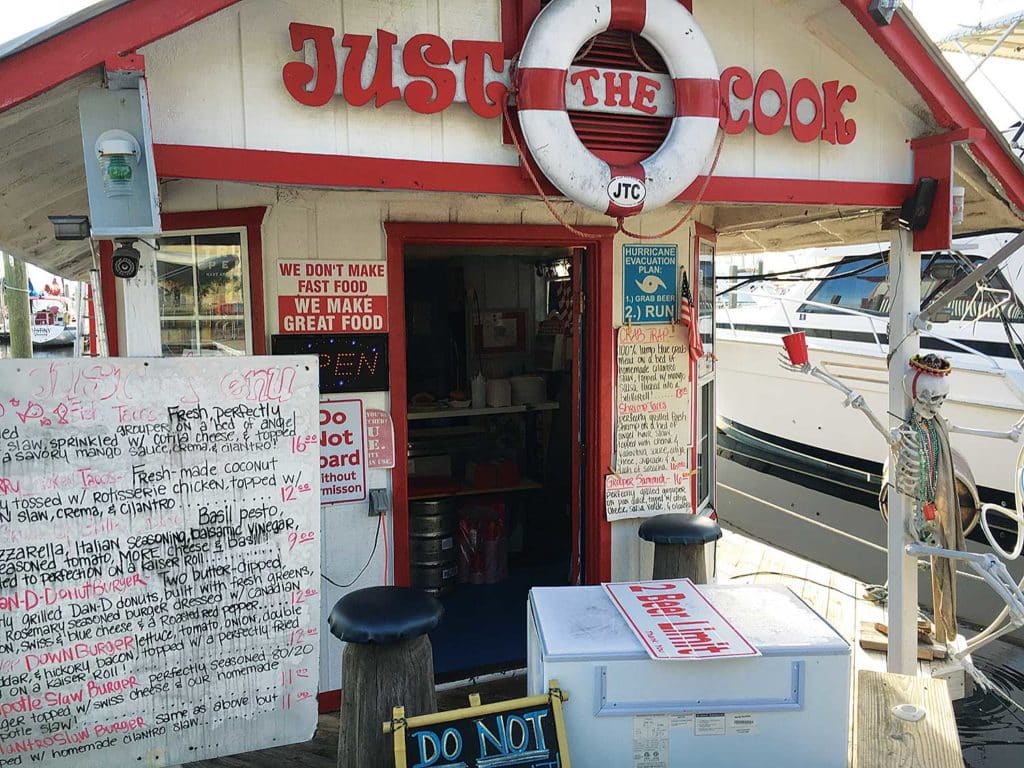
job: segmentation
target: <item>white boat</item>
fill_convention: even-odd
[[[30,329],[33,347],[39,349],[72,346],[77,336],[77,327],[72,324],[71,300],[64,296],[47,295],[39,297],[30,297]],[[0,342],[8,343],[10,339],[10,334],[5,320],[5,325],[0,331]]]
[[[870,582],[885,580],[885,524],[878,510],[878,495],[887,445],[861,412],[844,406],[843,395],[817,379],[785,369],[778,363],[784,333],[805,332],[812,363],[864,395],[874,413],[888,412],[888,268],[882,250],[846,248],[844,253],[819,251],[818,258],[829,265],[812,271],[784,292],[738,290],[721,296],[717,307],[719,511],[725,521],[773,544]],[[954,372],[943,416],[955,425],[1008,431],[1024,411],[1024,369],[1016,356],[1024,357],[1024,248],[982,287],[952,304],[950,319],[921,334],[921,352],[938,352],[952,361]],[[956,434],[950,440],[962,457],[959,489],[963,501],[976,508],[979,501],[1014,507],[1013,484],[1019,447],[1008,441]],[[922,256],[922,302],[924,306],[976,263],[993,254],[1017,233],[996,232],[955,239],[953,251]],[[968,575],[959,603],[962,620],[986,625],[1003,605],[989,587]],[[1012,550],[1017,526],[1000,515],[990,515],[999,544]],[[968,537],[971,549],[990,552],[979,525]],[[1018,560],[1008,566],[1019,580],[1022,567]],[[922,579],[921,597],[931,594]]]

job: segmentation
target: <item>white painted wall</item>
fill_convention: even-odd
[[[338,97],[319,109],[301,105],[287,93],[280,74],[285,63],[303,58],[291,50],[287,24],[294,21],[333,27],[337,33],[373,34],[378,27],[395,32],[403,42],[415,33],[430,32],[451,39],[501,40],[499,0],[402,0],[386,3],[363,0],[245,0],[144,49],[151,99],[154,137],[157,143],[195,145],[293,152],[503,165],[517,165],[515,149],[501,143],[500,121],[480,119],[463,103],[435,115],[418,115],[398,100],[379,110],[370,105],[354,109]],[[720,70],[731,65],[744,66],[756,76],[766,68],[777,68],[789,86],[805,75],[818,83],[832,79],[857,87],[857,102],[846,106],[843,113],[857,121],[858,132],[853,144],[836,147],[822,141],[799,145],[785,128],[774,136],[760,136],[752,130],[727,138],[717,176],[816,180],[912,182],[912,157],[905,140],[925,133],[926,125],[871,78],[878,75],[878,61],[862,62],[862,56],[884,57],[849,14],[837,4],[824,23],[793,23],[791,3],[780,0],[731,0],[727,3],[700,2],[696,15],[715,52]],[[827,4],[809,0],[802,7]]]
[[[263,205],[269,206],[262,229],[265,283],[263,287],[268,334],[277,332],[276,261],[296,259],[335,260],[364,259],[378,262],[386,259],[385,222],[475,223],[550,225],[555,223],[542,202],[518,198],[428,193],[341,192],[209,182],[171,181],[162,184],[164,212],[210,210]],[[355,577],[371,552],[378,519],[368,516],[368,502],[323,508],[323,572],[342,585]],[[636,532],[639,523],[630,520],[613,523],[612,550],[613,577],[617,580],[649,578],[653,561],[652,545],[637,541]],[[321,605],[324,632],[321,651],[321,691],[340,688],[340,644],[326,632],[326,616],[344,592],[324,581]],[[674,205],[631,221],[629,227],[641,233],[657,233],[677,222],[686,206]],[[619,234],[615,244],[615,265],[611,275],[601,276],[613,282],[615,326],[620,325],[622,284],[621,245],[632,240]],[[656,242],[677,243],[680,264],[690,263],[693,233],[692,221],[686,223],[670,237]],[[350,589],[381,584],[384,578],[384,553],[382,541],[366,572]],[[609,218],[561,204],[565,218],[575,225],[609,225]],[[392,488],[390,470],[371,470],[368,474],[369,488]],[[388,393],[361,394],[367,407],[391,409]],[[389,548],[393,553],[391,518],[386,519]],[[393,564],[386,575],[390,584],[393,579]],[[252,285],[253,295],[261,289]]]

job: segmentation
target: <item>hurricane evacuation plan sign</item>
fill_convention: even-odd
[[[703,659],[759,656],[760,652],[741,635],[715,608],[689,579],[629,583],[612,583],[603,585],[609,597],[640,641],[652,659]]]
[[[316,723],[320,564],[317,358],[307,357],[0,361],[0,765],[64,767],[173,765],[310,739]]]

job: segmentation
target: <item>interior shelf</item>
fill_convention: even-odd
[[[556,402],[542,402],[532,404],[516,405],[501,407],[469,408],[447,408],[425,411],[409,411],[407,417],[409,421],[445,418],[445,419],[519,413],[538,411],[546,411],[557,410],[560,405]]]
[[[479,488],[462,486],[455,490],[441,490],[434,492],[427,492],[419,493],[411,491],[407,500],[411,501],[458,496],[474,496],[525,491],[538,490],[544,488],[543,484],[533,480],[526,479],[513,486],[504,486],[489,488]]]

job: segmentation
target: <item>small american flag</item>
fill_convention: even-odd
[[[680,305],[679,320],[687,328],[689,357],[696,360],[704,355],[704,350],[698,326],[696,309],[686,273],[681,272]]]

